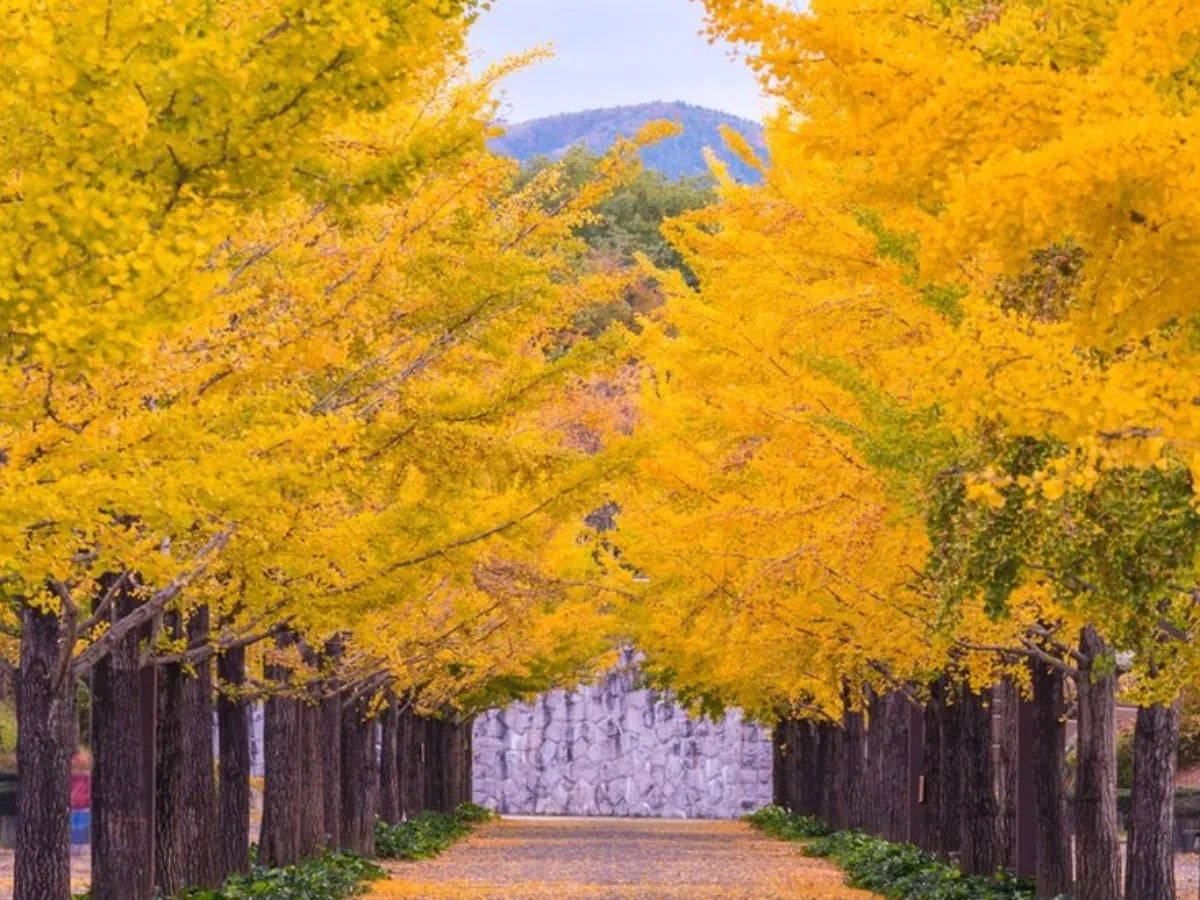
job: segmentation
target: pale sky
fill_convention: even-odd
[[[760,120],[767,109],[744,61],[730,59],[729,45],[709,45],[702,34],[703,8],[699,0],[495,0],[492,10],[483,13],[473,29],[471,45],[484,63],[546,43],[554,44],[555,58],[512,76],[506,83],[504,117],[511,123],[562,112],[663,100],[681,100]]]

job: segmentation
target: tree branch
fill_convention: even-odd
[[[95,641],[76,657],[71,668],[74,675],[79,676],[88,671],[130,633],[153,619],[165,606],[195,580],[206,572],[212,556],[220,552],[227,544],[235,529],[231,527],[214,536],[194,557],[192,568],[173,579],[169,584],[157,591],[130,613],[112,624],[106,633]]]

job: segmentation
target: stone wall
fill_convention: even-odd
[[[770,733],[732,711],[719,721],[691,717],[674,703],[671,695],[637,688],[637,666],[627,654],[621,665],[597,683],[572,692],[552,691],[531,704],[518,703],[480,716],[474,726],[473,792],[475,801],[506,814],[533,814],[708,818],[734,818],[772,802]]]

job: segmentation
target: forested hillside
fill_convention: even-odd
[[[510,125],[504,135],[491,143],[493,151],[525,161],[541,156],[557,160],[572,147],[581,144],[596,152],[605,152],[617,137],[634,135],[647,122],[661,119],[676,122],[684,128],[682,134],[644,149],[641,155],[646,166],[672,179],[706,174],[708,170],[703,151],[708,146],[730,165],[731,172],[739,181],[758,182],[758,173],[737,159],[726,147],[720,131],[722,125],[738,131],[759,152],[766,151],[760,123],[722,112],[680,102],[654,102],[644,104],[567,113]]]

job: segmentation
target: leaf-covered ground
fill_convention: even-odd
[[[807,858],[788,845],[759,835],[741,822],[619,819],[516,818],[484,825],[475,834],[436,859],[414,863],[389,863],[392,879],[373,885],[372,900],[407,897],[508,898],[785,898],[796,900],[870,898],[872,894],[843,887],[841,872],[825,861]]]

